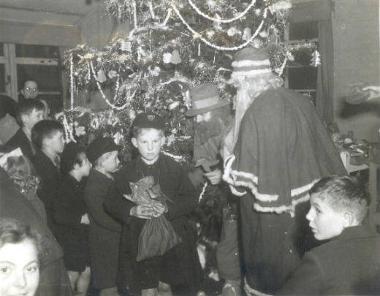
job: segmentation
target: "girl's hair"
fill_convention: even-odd
[[[18,220],[10,218],[0,218],[0,249],[6,244],[16,244],[28,239],[32,241],[34,245],[35,245],[39,255],[41,254],[41,236],[28,225],[23,223]]]

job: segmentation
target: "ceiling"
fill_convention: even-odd
[[[37,23],[64,26],[73,26],[77,25],[81,18],[89,13],[97,7],[103,1],[97,0],[19,0],[0,0],[0,20],[35,24]]]
[[[97,6],[103,4],[103,0],[0,0],[0,20],[34,24],[38,23],[43,24],[63,26],[76,26],[84,16],[95,10]],[[314,1],[312,0],[290,0],[294,3]],[[318,0],[322,2],[327,0]]]

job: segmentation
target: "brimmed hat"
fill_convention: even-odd
[[[251,47],[247,47],[236,53],[233,63],[232,61],[233,72],[231,78],[239,76],[252,77],[259,75],[267,74],[272,73],[272,69],[271,69],[269,57],[266,51],[262,49],[259,49]]]
[[[121,149],[121,146],[115,144],[112,138],[110,137],[100,137],[95,139],[94,139],[89,145],[86,152],[87,156],[87,157],[91,163],[95,162],[99,157],[106,153],[114,151],[117,151]]]
[[[186,116],[195,116],[199,114],[205,113],[210,111],[230,104],[229,101],[220,99],[216,86],[208,83],[209,84],[204,84],[197,87],[190,89],[191,104],[191,108],[186,112]]]
[[[162,118],[158,115],[151,112],[146,112],[148,113],[141,113],[137,115],[132,124],[132,127],[145,128],[152,128],[160,130],[164,130],[165,128],[165,123]]]

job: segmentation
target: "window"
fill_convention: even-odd
[[[62,90],[61,68],[60,61],[59,48],[55,46],[16,44],[2,44],[0,54],[4,54],[0,58],[0,93],[4,93],[16,99],[20,95],[19,92],[26,80],[35,80],[39,88],[39,98],[46,100],[50,106],[52,112],[57,112],[62,109],[63,105]]]
[[[288,42],[295,60],[288,62],[287,69],[287,87],[303,94],[310,96],[315,105],[317,85],[317,67],[311,65],[313,53],[318,47],[318,24],[315,20],[311,22],[305,22],[289,23]]]

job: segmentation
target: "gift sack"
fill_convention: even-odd
[[[169,250],[181,242],[180,238],[175,231],[172,225],[166,218],[164,215],[158,216],[160,217],[150,219],[146,221],[139,236],[137,262],[156,256],[161,256]]]

